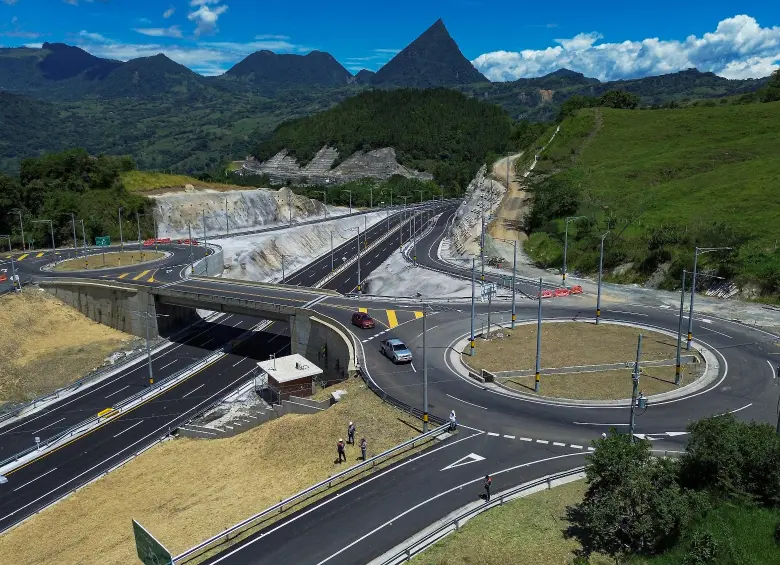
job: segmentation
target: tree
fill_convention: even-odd
[[[770,77],[769,82],[756,93],[758,99],[762,102],[771,102],[780,100],[780,69],[774,71]]]
[[[635,109],[639,104],[640,100],[638,96],[624,91],[612,90],[603,94],[599,100],[599,105],[601,106],[620,109]]]
[[[633,442],[628,435],[618,435],[614,433],[609,437],[595,442],[596,449],[589,457],[586,472],[588,487],[583,502],[567,509],[570,527],[567,531],[568,536],[577,538],[582,545],[584,555],[599,552],[612,556],[617,565],[633,554],[649,555],[657,553],[673,545],[679,537],[683,526],[692,514],[695,498],[680,488],[677,482],[678,462],[668,459],[656,459],[651,456],[650,443],[644,440]]]

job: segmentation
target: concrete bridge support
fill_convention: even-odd
[[[355,362],[356,358],[353,343],[345,329],[341,328],[339,324],[332,320],[319,317],[314,313],[308,314],[298,314],[290,316],[289,320],[291,340],[291,352],[301,354],[324,370],[323,379],[327,381],[336,382],[355,374],[356,370]]]

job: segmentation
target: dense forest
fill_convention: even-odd
[[[81,220],[84,220],[84,232],[89,243],[94,243],[94,237],[108,235],[119,240],[119,207],[123,208],[123,232],[134,239],[137,233],[136,212],[143,236],[153,234],[152,204],[149,199],[127,192],[120,182],[120,172],[135,169],[135,163],[130,157],[90,156],[84,149],[62,152],[23,160],[17,178],[0,174],[0,233],[11,234],[14,247],[21,247],[20,212],[25,234],[25,245],[39,248],[51,246],[50,219],[53,227],[56,246],[73,243],[73,227],[71,214],[75,214],[77,236],[80,246],[82,237]],[[34,220],[48,221],[43,224]]]
[[[501,154],[510,149],[510,141],[513,131],[510,118],[500,107],[468,98],[457,92],[446,89],[417,90],[401,89],[390,91],[369,91],[348,99],[328,110],[312,116],[287,122],[277,128],[270,139],[260,144],[256,152],[259,160],[266,160],[285,148],[301,162],[308,162],[323,145],[330,145],[338,150],[342,160],[355,152],[387,147],[394,147],[400,163],[408,167],[433,173],[438,183],[448,188],[466,186],[490,154]]]

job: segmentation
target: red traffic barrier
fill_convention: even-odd
[[[3,274],[0,274],[0,282],[3,282],[7,281],[7,275]]]
[[[582,287],[579,285],[575,285],[569,290],[570,294],[581,294],[583,291]]]
[[[177,243],[187,245],[191,244],[196,246],[200,243],[196,240],[183,239],[179,239]]]
[[[156,242],[162,244],[171,243],[171,238],[159,238],[155,240]]]
[[[153,239],[148,239],[143,241],[143,246],[147,247],[151,246],[155,244],[155,240]]]
[[[543,290],[541,293],[541,298],[551,298],[555,296],[555,294],[550,290]],[[537,298],[539,297],[539,293],[537,293]]]
[[[570,293],[568,289],[563,288],[559,288],[554,291],[555,298],[556,297],[564,297],[569,295]]]

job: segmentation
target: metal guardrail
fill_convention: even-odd
[[[331,488],[333,484],[353,475],[375,468],[378,462],[401,452],[417,447],[418,443],[427,440],[446,431],[449,425],[443,425],[396,446],[382,453],[328,478],[252,516],[176,556],[173,560],[177,564],[189,561],[218,546],[259,525],[268,518],[277,516],[285,510],[297,505],[325,489]]]
[[[407,561],[452,531],[458,531],[461,523],[489,509],[503,505],[506,501],[516,497],[524,492],[546,484],[550,489],[552,482],[582,473],[586,467],[579,467],[573,469],[541,478],[519,486],[492,497],[490,501],[465,511],[424,536],[409,542],[404,549],[381,562],[372,562],[372,565],[394,565]]]

